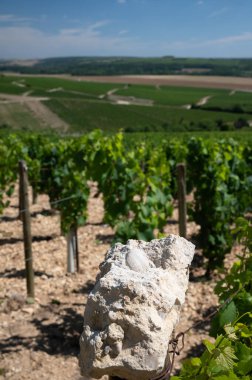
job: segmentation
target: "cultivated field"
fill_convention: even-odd
[[[97,77],[41,76],[1,75],[0,80],[0,113],[1,123],[16,128],[20,127],[34,129],[51,127],[63,132],[83,133],[98,128],[108,132],[116,132],[121,129],[127,132],[167,132],[225,130],[235,129],[236,122],[240,117],[247,122],[247,126],[252,124],[252,92],[252,79],[238,78],[199,77],[181,76],[131,76]],[[20,124],[14,120],[22,120]],[[19,117],[21,111],[23,118]]]
[[[102,83],[123,83],[151,85],[160,85],[188,87],[192,87],[215,88],[220,89],[243,90],[252,91],[252,78],[231,77],[213,76],[202,76],[180,75],[125,75],[121,76],[84,76],[78,77],[82,80],[95,82]]]

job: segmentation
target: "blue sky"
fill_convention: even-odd
[[[24,59],[66,56],[106,56],[110,55],[137,56],[156,56],[171,55],[182,57],[252,57],[252,0],[0,0],[0,59],[20,58]]]

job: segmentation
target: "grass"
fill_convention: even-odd
[[[116,92],[116,95],[128,96],[132,96],[138,98],[153,100],[156,104],[174,106],[182,106],[188,104],[194,104],[200,101],[203,97],[210,96],[216,96],[223,97],[227,95],[228,91],[224,90],[195,88],[166,86],[158,86],[136,85],[131,85]]]
[[[39,121],[30,111],[25,105],[17,103],[11,103],[9,104],[0,104],[0,126],[5,125],[15,129],[25,129],[36,130],[47,127]]]
[[[229,92],[229,96],[221,96],[221,94],[217,94],[212,98],[209,101],[204,107],[206,109],[211,107],[218,108],[226,110],[232,110],[236,108],[238,111],[240,107],[241,108],[246,112],[252,112],[252,93],[250,92],[241,92],[237,91],[232,94],[232,92]]]
[[[53,99],[45,103],[48,107],[71,126],[73,130],[85,132],[98,128],[107,131],[115,132],[121,129],[127,132],[140,131],[178,131],[185,130],[189,125],[191,129],[206,129],[213,128],[219,118],[226,123],[234,123],[238,116],[236,114],[221,112],[217,112],[202,110],[190,110],[166,107],[162,106],[155,106],[151,107],[130,105],[126,106],[112,104],[105,102],[62,99]],[[249,119],[250,115],[244,115],[244,117]]]
[[[124,86],[106,83],[97,83],[89,82],[67,79],[51,77],[36,77],[0,76],[0,93],[14,94],[18,95],[31,90],[31,95],[35,96],[60,97],[81,98],[79,97],[97,98],[101,95],[105,95],[109,91],[115,88],[120,88]],[[57,91],[50,91],[54,89],[60,89]]]
[[[18,81],[20,80],[19,78],[14,76],[12,77],[0,76],[0,93],[3,93],[15,95],[19,95],[25,92],[26,91],[25,87],[21,87],[17,85]],[[22,85],[23,84],[21,81],[18,83]]]
[[[219,140],[224,139],[231,138],[242,143],[246,142],[247,143],[252,145],[252,133],[249,131],[242,130],[244,131],[231,131],[223,132],[221,131],[217,133],[209,131],[181,132],[180,133],[172,132],[166,133],[162,132],[158,132],[152,133],[154,132],[140,133],[142,132],[128,133],[124,134],[125,139],[126,143],[131,144],[137,143],[141,141],[151,142],[155,144],[159,144],[162,140],[169,141],[176,139],[176,140],[185,141],[192,137],[200,137],[204,139]]]

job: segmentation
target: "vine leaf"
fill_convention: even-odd
[[[225,326],[224,327],[225,333],[226,331],[227,336],[230,340],[235,341],[238,339],[235,332],[235,328],[231,325],[231,323]]]
[[[216,364],[227,370],[232,370],[235,364],[234,360],[238,359],[237,358],[234,353],[234,349],[232,347],[228,346],[226,346],[218,352],[218,355],[215,360],[216,360]]]
[[[237,368],[240,374],[246,375],[249,374],[252,370],[252,348],[247,347],[246,345],[240,342],[239,342],[237,346],[237,349],[236,354],[238,358],[238,364]]]
[[[228,324],[234,322],[237,317],[237,309],[234,302],[233,301],[229,303],[220,314],[220,326],[223,327]]]

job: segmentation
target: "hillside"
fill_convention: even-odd
[[[252,78],[186,76],[97,76],[75,77],[67,75],[10,75],[2,74],[0,78],[0,129],[5,130],[9,128],[27,130],[55,129],[60,132],[83,133],[96,129],[101,129],[109,133],[113,133],[122,130],[126,132],[163,132],[232,131],[241,130],[251,132],[252,106]]]
[[[28,74],[60,74],[67,73],[73,75],[131,75],[135,74],[142,75],[163,75],[180,74],[229,76],[252,77],[252,59],[242,59],[188,58],[178,58],[171,56],[142,58],[138,57],[64,57],[35,60],[0,60],[0,72],[13,71]]]

